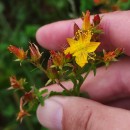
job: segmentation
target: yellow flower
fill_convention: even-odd
[[[73,57],[74,55],[76,63],[81,67],[83,67],[87,62],[88,64],[88,59],[89,53],[90,53],[94,52],[97,48],[99,46],[100,42],[92,42],[90,41],[92,36],[91,30],[90,32],[89,29],[86,33],[82,33],[78,32],[79,34],[79,39],[77,40],[71,38],[67,38],[68,44],[69,42],[70,47],[69,47],[65,50],[64,51],[65,54],[72,54]]]

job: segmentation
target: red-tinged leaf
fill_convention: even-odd
[[[76,23],[74,23],[74,35],[76,35],[76,32],[80,29]]]

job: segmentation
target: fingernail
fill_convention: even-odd
[[[37,116],[40,123],[45,127],[50,129],[51,130],[62,130],[62,122],[63,110],[62,105],[54,100],[50,99],[46,99],[48,100],[45,100],[45,102],[44,106],[39,105],[39,106],[37,110]]]

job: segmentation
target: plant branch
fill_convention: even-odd
[[[91,66],[90,66],[86,74],[85,74],[83,82],[84,82],[84,81],[87,77],[92,68]],[[81,86],[83,84],[82,82]]]
[[[71,95],[72,95],[70,91],[57,79],[58,80],[55,80],[58,85],[59,85]]]
[[[30,63],[37,67],[39,69],[47,75],[47,71],[44,69],[40,63],[34,63],[30,61]]]

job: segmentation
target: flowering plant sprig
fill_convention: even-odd
[[[67,38],[67,40],[68,46],[62,50],[58,51],[50,50],[50,58],[48,59],[47,66],[45,67],[44,68],[41,62],[42,54],[34,43],[30,43],[29,49],[26,52],[22,49],[15,46],[11,45],[8,47],[9,51],[15,55],[22,65],[22,61],[26,61],[32,64],[37,68],[38,68],[44,73],[47,75],[48,79],[46,86],[50,84],[51,83],[55,83],[59,85],[63,90],[62,92],[56,92],[52,91],[48,94],[47,88],[42,90],[43,91],[38,90],[37,87],[33,86],[28,88],[30,89],[26,89],[26,79],[22,78],[18,80],[15,76],[10,77],[10,81],[11,85],[10,89],[20,90],[23,94],[23,95],[20,99],[20,111],[16,119],[22,121],[23,117],[26,116],[30,116],[29,112],[30,113],[32,109],[40,103],[44,106],[44,100],[49,97],[52,96],[56,95],[73,96],[80,96],[89,98],[89,97],[88,93],[84,94],[80,92],[80,89],[83,83],[87,77],[90,71],[93,71],[95,76],[96,74],[96,70],[98,66],[104,65],[107,67],[111,62],[115,62],[119,56],[123,53],[123,49],[121,48],[117,48],[113,51],[108,52],[104,50],[101,52],[96,51],[100,44],[101,44],[100,40],[100,36],[103,32],[99,25],[101,20],[100,16],[99,15],[95,15],[91,24],[90,22],[90,13],[88,10],[85,14],[84,12],[83,15],[82,19],[83,23],[81,29],[75,22],[74,27],[74,36],[71,38]],[[73,84],[72,88],[68,90],[67,86],[62,85],[62,81],[67,81],[65,80],[70,80]]]

